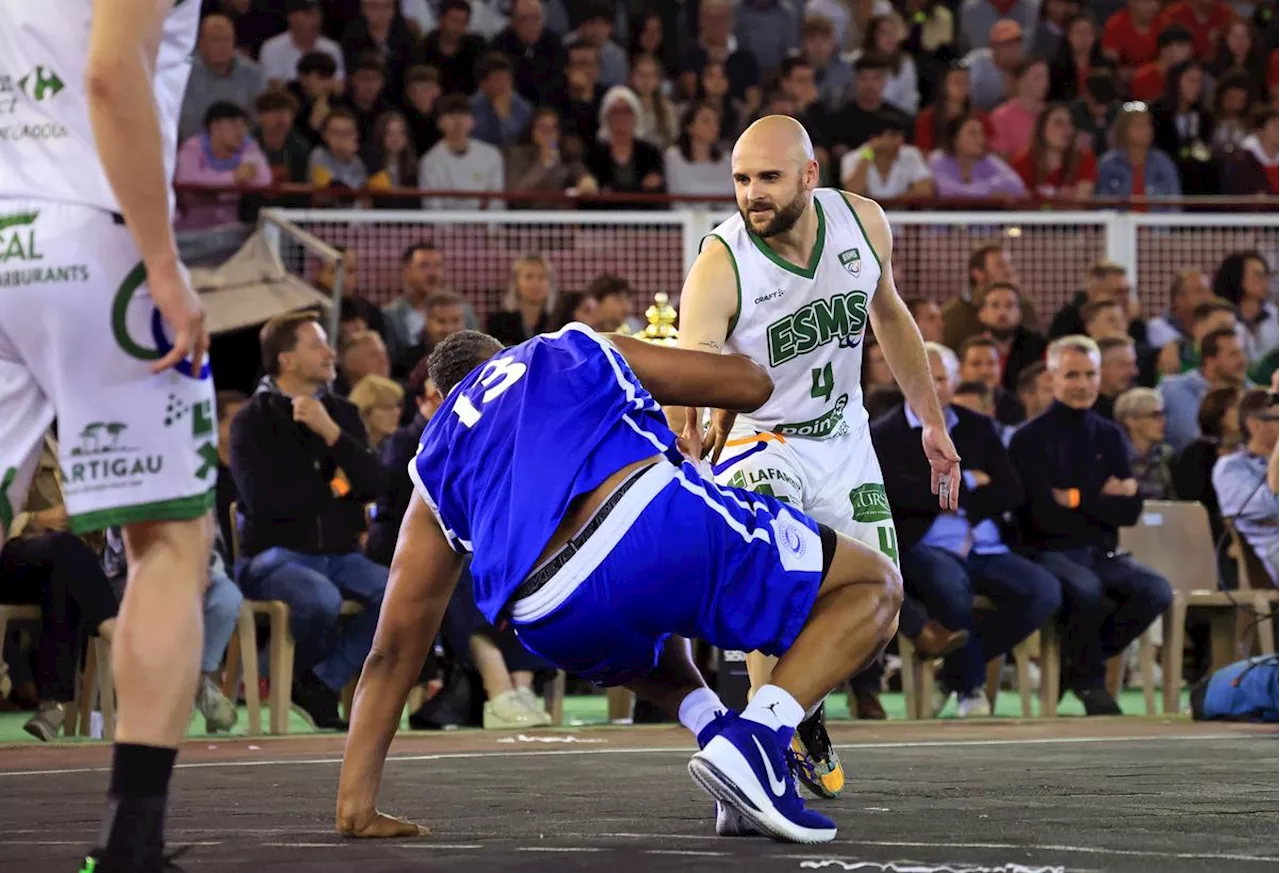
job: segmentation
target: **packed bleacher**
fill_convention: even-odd
[[[263,208],[338,210],[307,225],[333,246],[338,261],[297,255],[297,270],[338,304],[336,320],[296,311],[214,343],[217,410],[172,412],[217,417],[217,543],[211,562],[197,709],[208,732],[232,729],[239,704],[271,701],[271,730],[285,730],[291,705],[315,728],[344,730],[343,699],[369,650],[400,522],[413,494],[405,468],[441,398],[426,376],[425,358],[446,336],[470,326],[512,345],[576,320],[603,332],[643,330],[651,292],[677,293],[684,266],[680,229],[650,214],[732,212],[730,156],[737,134],[762,114],[791,114],[807,127],[826,183],[904,208],[1000,209],[988,225],[905,227],[898,283],[925,339],[937,390],[966,468],[960,513],[939,513],[914,419],[872,334],[863,346],[863,393],[896,527],[907,600],[893,653],[851,680],[850,714],[883,719],[882,692],[905,686],[910,662],[938,662],[938,695],[916,688],[912,715],[939,711],[953,697],[960,717],[987,715],[1002,680],[988,665],[1025,652],[1090,714],[1117,714],[1117,688],[1163,678],[1140,665],[1140,649],[1164,646],[1162,670],[1195,679],[1213,666],[1219,625],[1193,614],[1185,650],[1172,651],[1160,617],[1181,614],[1192,591],[1254,592],[1229,602],[1245,618],[1227,651],[1271,650],[1278,557],[1276,226],[1243,222],[1137,238],[1131,264],[1106,258],[1110,217],[1093,224],[1007,226],[1010,210],[1106,208],[1143,216],[1218,210],[1275,212],[1279,161],[1276,2],[1120,0],[688,0],[207,0],[181,117],[175,179],[180,229],[250,226]],[[0,707],[30,710],[25,729],[43,741],[74,730],[107,666],[86,640],[110,642],[126,569],[118,531],[80,539],[68,533],[55,441],[75,441],[85,455],[110,454],[121,434],[103,422],[77,434],[51,433],[39,473],[0,557]],[[566,679],[478,614],[464,576],[410,707],[412,727],[535,728],[557,720]],[[1202,543],[1215,578],[1174,579],[1125,545],[1171,501],[1204,507]],[[434,234],[431,215],[492,210],[523,214],[582,211],[582,224],[465,224]],[[7,624],[4,603],[40,607]]]

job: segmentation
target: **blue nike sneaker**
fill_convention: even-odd
[[[761,835],[746,819],[729,806],[717,801],[715,805],[716,809],[716,835],[723,837],[752,837]],[[699,748],[703,749],[730,724],[739,718],[738,714],[732,711],[716,714],[713,721],[701,730],[697,737]]]
[[[779,841],[803,843],[820,843],[832,841],[837,833],[835,823],[825,816],[806,809],[799,795],[792,771],[789,749],[794,730],[788,729],[773,730],[752,720],[738,717],[728,721],[690,761],[689,770],[694,781],[723,806],[734,811],[757,830]]]

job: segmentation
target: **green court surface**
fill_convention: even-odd
[[[564,706],[566,727],[605,724],[607,720],[607,704],[604,695],[567,696]],[[21,728],[31,713],[0,713],[0,744],[37,742]],[[1021,715],[1018,695],[1005,691],[999,695],[995,716],[1004,718],[1017,718]],[[1142,693],[1138,690],[1126,690],[1120,694],[1119,702],[1126,715],[1141,715],[1145,713]],[[905,706],[901,693],[887,693],[881,696],[881,701],[890,719],[905,719]],[[833,694],[827,704],[828,719],[848,720],[845,694]],[[1060,716],[1083,716],[1083,707],[1073,695],[1067,694],[1059,706]],[[312,728],[295,713],[290,714],[290,733],[296,735],[313,733]],[[211,739],[228,736],[224,734],[207,735],[204,731],[203,719],[194,718],[188,736],[192,738],[207,736]],[[230,736],[243,736],[247,725],[246,710],[241,706],[239,722],[230,732]],[[943,719],[954,717],[955,705],[953,700],[942,714]],[[1182,709],[1186,709],[1188,696],[1184,691]],[[264,707],[263,720],[265,725],[267,715]],[[408,726],[406,718],[402,725],[405,730]]]

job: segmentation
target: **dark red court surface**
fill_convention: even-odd
[[[684,766],[693,749],[687,734],[676,728],[604,728],[519,735],[475,732],[405,736],[396,743],[383,790],[383,808],[432,826],[432,837],[395,843],[342,841],[331,830],[342,737],[327,737],[190,744],[183,749],[169,825],[171,845],[190,845],[182,866],[191,871],[301,870],[316,871],[558,871],[821,870],[1040,873],[1084,871],[1171,873],[1277,870],[1277,735],[1274,728],[1125,718],[1036,722],[832,724],[852,780],[843,799],[821,803],[841,827],[837,842],[816,848],[714,836],[711,803],[690,781]],[[0,748],[0,872],[76,870],[80,852],[95,836],[110,752],[104,745]]]

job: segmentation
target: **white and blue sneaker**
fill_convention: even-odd
[[[718,801],[715,805],[716,815],[716,835],[723,837],[752,837],[762,835],[747,820],[733,809]],[[715,715],[713,722],[704,727],[697,737],[699,748],[703,749],[714,737],[719,735],[727,726],[738,719],[738,714],[731,711]]]
[[[752,720],[738,717],[726,720],[722,727],[690,761],[689,770],[693,780],[724,807],[736,813],[758,831],[780,841],[802,843],[820,843],[832,841],[836,834],[835,822],[821,814],[807,810],[799,796],[792,772],[789,749],[794,730],[783,728],[775,731]]]

